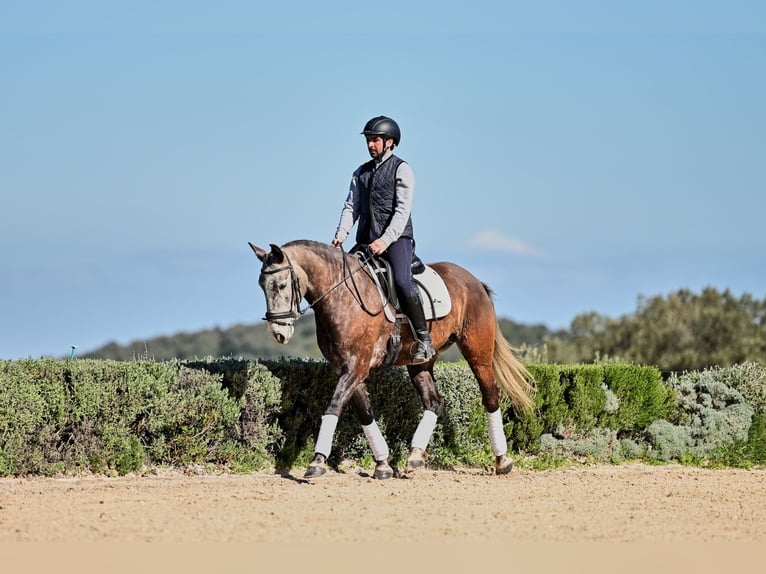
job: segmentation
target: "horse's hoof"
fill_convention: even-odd
[[[316,465],[310,464],[304,474],[304,478],[316,478],[325,475],[327,471],[326,465]]]
[[[495,475],[504,475],[508,474],[512,471],[514,463],[512,459],[504,455],[496,457],[496,462]]]
[[[425,458],[426,454],[424,450],[416,447],[413,447],[407,460],[407,463],[405,469],[405,473],[411,473],[421,469],[425,466]]]
[[[373,476],[374,479],[382,480],[389,479],[393,477],[393,470],[387,461],[377,461],[375,470]]]
[[[326,460],[324,456],[317,453],[314,458],[308,466],[304,474],[304,478],[314,478],[322,476],[326,474],[327,472]]]

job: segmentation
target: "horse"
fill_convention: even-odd
[[[411,364],[409,352],[392,353],[390,342],[396,324],[381,311],[385,303],[378,285],[364,260],[331,245],[309,240],[295,240],[280,246],[271,243],[269,252],[247,242],[262,264],[258,282],[266,297],[266,319],[270,334],[276,342],[286,344],[293,334],[295,321],[310,308],[314,311],[318,347],[327,361],[334,366],[339,376],[332,398],[322,418],[313,457],[304,474],[304,478],[315,478],[325,474],[337,421],[343,409],[350,403],[370,445],[375,461],[374,479],[387,479],[393,476],[387,444],[375,420],[365,382],[371,370],[393,365],[405,367],[425,409],[413,436],[405,468],[405,476],[425,466],[426,451],[444,402],[434,383],[433,366],[440,353],[456,343],[478,382],[489,428],[489,437],[495,457],[495,474],[507,475],[513,467],[503,429],[500,407],[500,390],[510,399],[513,407],[522,412],[533,407],[534,380],[504,336],[497,321],[490,288],[465,269],[449,261],[428,264],[443,280],[452,303],[447,316],[428,321],[432,340],[438,353],[425,364]],[[411,328],[400,333],[402,350],[412,349],[416,343]],[[309,307],[300,308],[304,298]]]

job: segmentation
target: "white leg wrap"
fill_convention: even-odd
[[[365,435],[372,450],[375,461],[384,461],[388,459],[389,453],[389,448],[375,420],[370,424],[362,427]]]
[[[411,447],[426,450],[428,444],[434,431],[437,420],[437,414],[429,410],[425,410],[422,416],[418,426],[413,436],[411,443]]]
[[[331,450],[334,435],[338,420],[338,417],[334,415],[323,415],[321,424],[315,447],[315,452],[323,455],[328,458]]]
[[[489,432],[489,436],[493,451],[496,456],[501,456],[507,454],[507,444],[503,429],[502,416],[500,409],[499,409],[492,413],[487,413]]]

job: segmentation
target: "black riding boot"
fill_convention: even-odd
[[[408,315],[412,323],[418,341],[417,348],[411,357],[413,364],[420,364],[429,362],[435,355],[436,351],[433,345],[427,325],[419,291],[407,296],[406,300],[408,309]]]

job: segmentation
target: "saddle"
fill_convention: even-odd
[[[423,309],[426,320],[438,319],[447,315],[451,309],[451,301],[445,284],[441,277],[430,267],[424,264],[417,255],[413,253],[412,269],[413,281],[418,288],[423,302]],[[394,275],[387,259],[369,254],[364,247],[355,246],[350,252],[366,263],[368,270],[376,283],[381,297],[387,319],[392,322],[396,322],[396,316],[401,310],[395,286]]]

